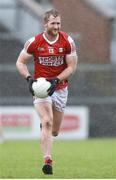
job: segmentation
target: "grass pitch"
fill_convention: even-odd
[[[26,178],[30,179],[31,178],[42,179],[46,178],[55,179],[59,178],[64,179],[81,179],[90,178],[88,179],[103,178],[110,178],[108,179],[116,178],[116,139],[87,139],[89,140],[66,141],[62,141],[56,140],[54,144],[53,151],[53,157],[54,157],[53,161],[54,167],[53,166],[54,174],[52,175],[42,175],[41,168],[43,164],[43,160],[42,155],[38,141],[10,141],[3,143],[5,144],[0,144],[0,178]]]

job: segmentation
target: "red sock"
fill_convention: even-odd
[[[46,164],[52,165],[52,161],[51,156],[46,156],[44,157],[45,163]]]

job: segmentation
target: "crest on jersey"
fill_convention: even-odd
[[[63,52],[63,48],[61,46],[58,50],[59,53],[62,53]]]
[[[38,50],[40,52],[42,52],[46,49],[43,47],[39,47]]]
[[[53,47],[49,47],[48,49],[49,53],[53,54],[54,52],[54,51]]]

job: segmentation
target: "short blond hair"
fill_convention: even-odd
[[[51,15],[56,18],[56,17],[61,16],[59,12],[60,11],[54,10],[56,9],[52,9],[50,10],[45,12],[44,17],[43,16],[44,23],[47,23],[49,20],[49,18]]]

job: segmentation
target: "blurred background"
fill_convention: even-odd
[[[74,107],[75,113],[71,108],[71,115],[66,116],[67,120],[71,119],[71,123],[75,119],[74,114],[80,110],[79,108],[86,108],[88,115],[82,109],[82,115],[87,116],[87,129],[86,137],[116,137],[116,61],[116,0],[59,0],[5,0],[0,2],[0,108],[0,118],[4,131],[10,134],[12,128],[18,126],[23,127],[21,126],[31,127],[31,116],[27,113],[30,109],[24,109],[28,107],[32,108],[32,98],[28,90],[27,82],[19,75],[15,65],[17,58],[26,40],[43,31],[42,20],[43,13],[47,10],[54,8],[60,11],[62,18],[62,30],[67,32],[74,40],[76,44],[78,56],[79,58],[77,71],[70,80],[68,107]],[[26,115],[19,116],[21,109],[18,115],[16,113],[19,107],[26,111]],[[30,60],[28,66],[31,72],[33,72],[33,64]],[[9,112],[10,110],[14,113],[13,114]],[[78,117],[83,118],[79,114]],[[25,119],[25,125],[24,122],[24,117]]]

